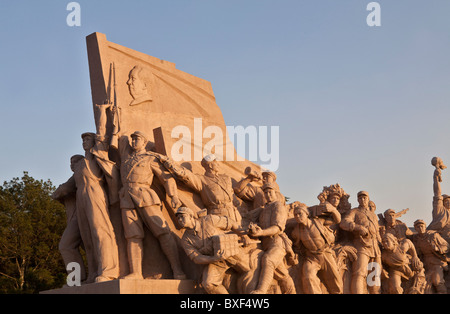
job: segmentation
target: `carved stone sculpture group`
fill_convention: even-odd
[[[115,109],[109,104],[95,106],[99,119],[97,133],[82,133],[82,144],[85,154],[72,156],[71,161],[72,177],[54,192],[53,198],[63,201],[73,194],[74,202],[65,202],[68,214],[67,227],[61,239],[60,250],[65,263],[76,262],[81,264],[84,284],[119,279],[143,279],[144,239],[146,229],[157,239],[176,280],[191,279],[197,280],[205,293],[215,294],[238,293],[246,294],[295,293],[316,294],[371,293],[408,294],[447,293],[446,279],[450,236],[450,196],[441,193],[442,171],[446,168],[440,158],[433,158],[433,221],[428,225],[422,220],[415,221],[413,230],[397,219],[409,209],[398,212],[389,208],[382,214],[375,214],[376,208],[367,191],[357,192],[357,206],[353,208],[349,202],[350,197],[339,184],[325,186],[318,196],[318,204],[307,205],[297,201],[288,204],[280,190],[273,172],[247,168],[240,181],[236,181],[221,171],[221,162],[212,155],[205,155],[201,163],[205,173],[196,173],[165,156],[150,150],[147,136],[138,130],[131,134],[118,134],[117,151],[120,163],[109,159],[111,138],[106,133],[107,114]],[[177,241],[161,211],[163,199],[152,186],[154,180],[158,180],[175,214],[178,227],[184,231]],[[181,183],[201,198],[206,209],[196,212],[181,202],[178,196],[178,187]],[[184,271],[180,256],[181,252],[201,270],[197,279]],[[128,266],[126,274],[119,271],[119,250],[125,251]],[[83,262],[79,247],[85,249],[87,266]],[[117,234],[123,234],[124,241],[118,238]]]

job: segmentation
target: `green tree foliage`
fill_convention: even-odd
[[[50,181],[35,180],[25,172],[22,178],[14,178],[0,187],[0,293],[37,293],[43,290],[60,287],[65,283],[66,273],[58,248],[59,241],[66,225],[65,211],[64,206],[50,197],[55,188]]]

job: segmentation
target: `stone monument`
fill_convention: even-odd
[[[317,197],[319,205],[308,205],[298,200],[288,204],[276,180],[276,174],[237,155],[209,82],[177,69],[174,64],[107,41],[105,34],[95,33],[87,36],[87,43],[95,132],[82,133],[81,140],[84,155],[73,155],[70,166],[74,173],[52,196],[66,205],[67,225],[59,246],[65,265],[78,264],[80,284],[72,285],[41,293],[140,294],[359,294],[375,293],[406,294],[447,293],[450,246],[450,196],[441,193],[442,172],[446,167],[441,158],[434,157],[432,222],[427,226],[421,218],[414,223],[414,230],[396,219],[408,212],[410,207],[399,212],[384,208],[381,215],[367,190],[356,193],[358,207],[352,207],[349,194],[338,184],[325,186]],[[84,250],[87,262],[85,266],[80,250]]]
[[[109,278],[119,282],[129,279],[136,269],[142,267],[142,276],[138,274],[138,278],[191,281],[191,285],[183,282],[183,292],[196,292],[195,280],[201,277],[202,269],[187,257],[180,242],[184,231],[179,224],[175,215],[178,206],[172,202],[167,188],[176,191],[178,205],[186,206],[195,212],[200,212],[212,204],[205,204],[205,200],[195,189],[179,180],[175,184],[175,175],[171,175],[167,169],[157,176],[167,177],[173,189],[163,180],[150,180],[148,191],[139,196],[142,207],[151,193],[159,217],[170,236],[167,240],[161,241],[160,231],[155,231],[150,221],[139,222],[143,242],[135,245],[136,237],[124,221],[132,221],[133,217],[124,218],[124,207],[133,207],[125,202],[124,194],[132,188],[139,192],[143,187],[143,177],[150,175],[144,172],[137,174],[144,163],[152,163],[153,167],[162,167],[161,157],[175,162],[172,158],[182,154],[181,166],[191,173],[202,175],[204,171],[204,156],[211,155],[220,162],[221,172],[226,173],[230,185],[227,196],[234,211],[240,215],[236,205],[245,211],[247,205],[234,197],[232,183],[241,180],[246,168],[258,169],[258,166],[238,156],[230,139],[220,109],[215,102],[214,94],[210,83],[177,69],[174,63],[156,58],[108,41],[103,33],[94,33],[86,37],[89,64],[93,111],[97,133],[91,133],[94,139],[102,140],[102,148],[107,160],[121,171],[114,183],[119,186],[113,197],[115,202],[109,201],[109,217],[114,228],[118,251],[118,274]],[[155,153],[152,162],[136,162],[137,166],[133,164],[131,152],[124,154],[125,146],[132,148],[134,134],[142,135],[146,143],[145,150]],[[104,284],[102,289],[124,293],[124,284],[108,282]],[[71,288],[76,292],[96,293],[95,288],[83,286]],[[100,282],[101,274],[91,271],[91,279],[85,283]],[[94,257],[99,253],[94,252],[87,257],[96,265],[102,259]],[[175,251],[166,249],[169,238],[174,239]],[[151,290],[179,293],[179,288]],[[142,266],[135,266],[136,256],[142,262]],[[172,268],[174,264],[179,265],[175,272]],[[140,218],[143,213],[133,213]],[[221,191],[221,183],[216,187]],[[77,190],[74,183],[71,188]],[[55,194],[56,199],[63,198]],[[66,287],[64,293],[70,293]],[[130,180],[137,183],[128,184]]]

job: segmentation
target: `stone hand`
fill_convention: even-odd
[[[215,255],[216,259],[216,261],[220,261],[225,259],[225,251],[223,249],[219,249],[216,253]]]
[[[107,109],[111,107],[113,105],[107,102],[106,102],[102,104],[96,104],[95,107],[99,109]]]
[[[249,231],[250,235],[255,236],[261,236],[263,232],[262,228],[255,224],[251,224],[249,227]]]
[[[181,204],[180,199],[179,201],[178,196],[174,196],[171,198],[171,202],[172,208],[177,209]]]
[[[368,229],[365,227],[361,225],[357,225],[355,228],[355,230],[359,235],[363,236],[367,236],[368,234]]]

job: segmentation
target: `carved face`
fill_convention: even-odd
[[[425,225],[420,223],[418,225],[417,223],[414,227],[415,229],[418,233],[419,234],[424,234],[426,229]]]
[[[74,156],[74,158],[73,156],[70,160],[70,168],[74,173],[75,171],[75,165],[80,161],[81,161],[82,158],[78,158]]]
[[[295,219],[299,224],[306,225],[307,223],[308,216],[306,212],[298,207],[294,209],[294,215]]]
[[[220,166],[217,160],[213,160],[213,161],[208,162],[208,167],[211,171],[215,172],[219,172]]]
[[[361,207],[368,208],[369,202],[369,197],[367,195],[361,194],[363,195],[358,196],[358,202]]]
[[[76,161],[72,159],[71,158],[70,165],[70,169],[73,171],[71,172],[75,172],[75,167]]]
[[[338,206],[340,202],[340,198],[339,195],[335,194],[331,194],[328,198],[328,202],[335,207],[337,207]]]
[[[264,173],[263,176],[263,183],[273,183],[274,179],[271,175]]]
[[[446,198],[443,200],[443,204],[446,209],[450,209],[450,198]]]
[[[146,84],[139,76],[138,72],[135,67],[130,73],[129,75],[129,79],[127,82],[131,96],[135,99],[144,95],[147,93],[147,88]]]
[[[95,146],[95,141],[93,137],[91,136],[84,136],[82,139],[82,145],[84,150],[86,151],[90,149]]]
[[[391,251],[395,249],[395,242],[389,237],[384,237],[383,239],[383,243],[382,243],[384,248],[389,251]]]
[[[277,195],[275,190],[270,188],[269,188],[264,191],[264,194],[267,202],[270,203],[276,200],[277,199]]]
[[[140,136],[133,136],[132,138],[131,145],[132,149],[136,151],[140,151],[144,149],[147,143],[145,139]]]
[[[195,222],[192,216],[191,216],[187,214],[178,214],[177,217],[177,219],[179,223],[182,228],[193,229],[195,226]]]
[[[385,215],[385,217],[387,224],[391,226],[394,225],[395,221],[396,221],[395,214],[396,213],[389,213]]]

